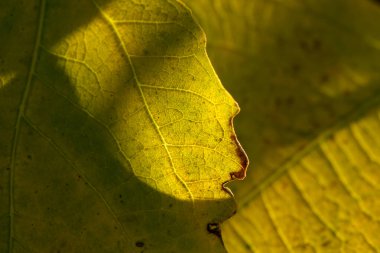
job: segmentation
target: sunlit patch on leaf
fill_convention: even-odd
[[[229,252],[378,252],[380,248],[379,236],[380,228],[379,188],[375,182],[379,177],[379,114],[380,74],[379,27],[380,8],[376,1],[365,0],[349,1],[232,1],[224,0],[214,1],[191,0],[186,1],[207,34],[210,58],[223,83],[231,92],[243,109],[235,123],[238,135],[249,156],[254,160],[254,165],[243,182],[232,186],[240,207],[236,215],[221,227],[223,236]]]
[[[222,86],[209,61],[205,51],[205,35],[193,19],[188,9],[176,1],[89,1],[41,1],[1,3],[9,7],[0,9],[0,20],[6,20],[0,28],[1,52],[9,50],[0,63],[0,83],[8,82],[7,89],[0,89],[0,252],[199,252],[225,252],[220,236],[208,230],[209,223],[219,229],[219,224],[231,216],[236,210],[234,199],[224,184],[231,180],[231,173],[245,174],[247,159],[237,140],[231,123],[238,110],[237,104]]]

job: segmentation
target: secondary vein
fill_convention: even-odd
[[[380,105],[380,97],[377,92],[363,103],[354,109],[349,113],[338,119],[331,127],[327,128],[323,131],[315,136],[313,140],[310,143],[293,155],[287,160],[272,174],[253,186],[247,195],[246,195],[240,200],[240,204],[242,209],[248,207],[251,200],[257,197],[262,192],[270,186],[279,178],[284,174],[288,172],[296,164],[316,148],[318,145],[341,129],[348,125],[351,122],[358,119],[377,106]]]
[[[13,139],[10,166],[10,194],[9,203],[10,209],[9,216],[10,214],[9,231],[9,252],[12,252],[13,248],[14,218],[14,188],[15,166],[16,160],[17,146],[19,139],[20,135],[21,121],[24,115],[25,110],[27,101],[30,91],[32,81],[36,66],[37,60],[43,25],[44,16],[45,12],[46,0],[41,0],[39,14],[37,31],[35,43],[34,47],[33,52],[32,60],[28,75],[27,80],[21,100],[17,116],[14,135]]]
[[[109,24],[114,32],[122,47],[124,52],[132,71],[135,82],[136,80],[136,85],[139,93],[144,104],[149,117],[157,132],[162,142],[169,159],[169,161],[175,175],[180,182],[188,193],[191,201],[194,205],[194,198],[192,193],[186,183],[178,173],[175,166],[170,152],[168,146],[162,133],[151,112],[147,102],[143,91],[141,85],[142,85],[139,81],[137,77],[136,70],[126,46],[122,39],[120,34],[112,19],[106,15],[97,3],[93,0],[94,5],[96,6],[100,13],[103,17]]]

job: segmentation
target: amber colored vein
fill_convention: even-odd
[[[9,238],[9,252],[11,252],[13,248],[13,234],[14,230],[13,226],[14,220],[13,213],[14,215],[14,185],[15,165],[18,140],[19,142],[21,124],[21,120],[23,117],[25,110],[27,101],[29,94],[34,73],[37,61],[38,54],[38,50],[41,38],[44,17],[45,11],[45,6],[46,0],[41,0],[41,4],[39,12],[39,18],[35,44],[34,46],[32,60],[28,75],[27,80],[19,108],[16,121],[15,132],[13,140],[11,157],[10,174],[10,218],[9,229],[10,233]]]
[[[122,39],[120,34],[112,19],[99,7],[97,3],[93,0],[94,5],[96,6],[100,13],[103,17],[109,24],[115,34],[121,45],[126,56],[130,66],[132,70],[133,76],[136,82],[137,87],[144,104],[149,117],[152,123],[162,142],[166,152],[169,158],[170,164],[177,178],[184,187],[189,194],[191,200],[194,204],[194,198],[192,193],[188,187],[186,183],[178,173],[175,166],[171,155],[167,146],[167,144],[160,130],[158,125],[155,120],[150,110],[140,83],[137,77],[136,71],[133,63],[129,54],[126,46]]]

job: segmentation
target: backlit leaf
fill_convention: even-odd
[[[219,237],[219,223],[233,214],[235,205],[228,189],[223,189],[223,184],[232,178],[244,176],[247,160],[236,139],[232,126],[232,119],[239,107],[222,86],[210,64],[205,51],[205,37],[185,6],[175,1],[147,0],[138,1],[128,0],[107,1],[103,0],[58,0],[24,1],[20,0],[0,2],[0,252],[68,252],[113,252],[226,252]]]
[[[309,0],[305,1],[223,0],[210,1],[188,0],[188,4],[204,29],[208,39],[208,50],[212,62],[223,83],[240,104],[242,111],[235,123],[237,133],[253,164],[242,184],[236,184],[233,189],[240,205],[238,212],[222,229],[224,239],[231,253],[250,252],[380,252],[380,146],[379,110],[380,98],[380,8],[378,1],[361,0],[349,1],[344,0],[332,1]]]

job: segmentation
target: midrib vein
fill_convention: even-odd
[[[243,197],[239,202],[241,209],[248,207],[249,203],[266,189],[270,186],[279,178],[286,173],[311,152],[325,140],[334,134],[338,131],[346,126],[351,122],[360,118],[367,113],[372,109],[376,108],[376,106],[380,105],[380,93],[376,92],[375,94],[368,99],[363,103],[342,117],[338,118],[338,120],[331,127],[326,129],[320,133],[316,135],[314,139],[307,145],[302,149],[292,155],[274,171],[274,173],[265,178],[260,182],[252,187],[248,194]]]
[[[129,54],[126,46],[122,39],[120,34],[112,19],[103,11],[97,3],[93,0],[94,5],[96,6],[102,16],[108,22],[116,36],[122,47],[124,52],[132,71],[134,79],[140,95],[142,99],[147,112],[152,123],[162,142],[169,159],[170,165],[172,168],[175,175],[180,182],[188,193],[192,202],[194,203],[194,198],[192,193],[186,183],[182,178],[177,172],[170,152],[164,137],[161,132],[158,125],[155,120],[150,110],[140,83],[137,77],[136,71],[133,63]]]
[[[17,116],[15,128],[15,132],[12,145],[10,171],[10,191],[9,206],[10,210],[9,213],[10,217],[9,228],[9,252],[11,253],[13,250],[14,214],[14,182],[15,168],[17,148],[18,143],[20,134],[21,121],[24,115],[25,110],[27,101],[29,94],[38,56],[38,50],[40,43],[42,31],[44,17],[45,11],[46,0],[41,0],[39,14],[37,31],[35,43],[33,51],[31,66],[28,75],[27,80],[20,104]]]

